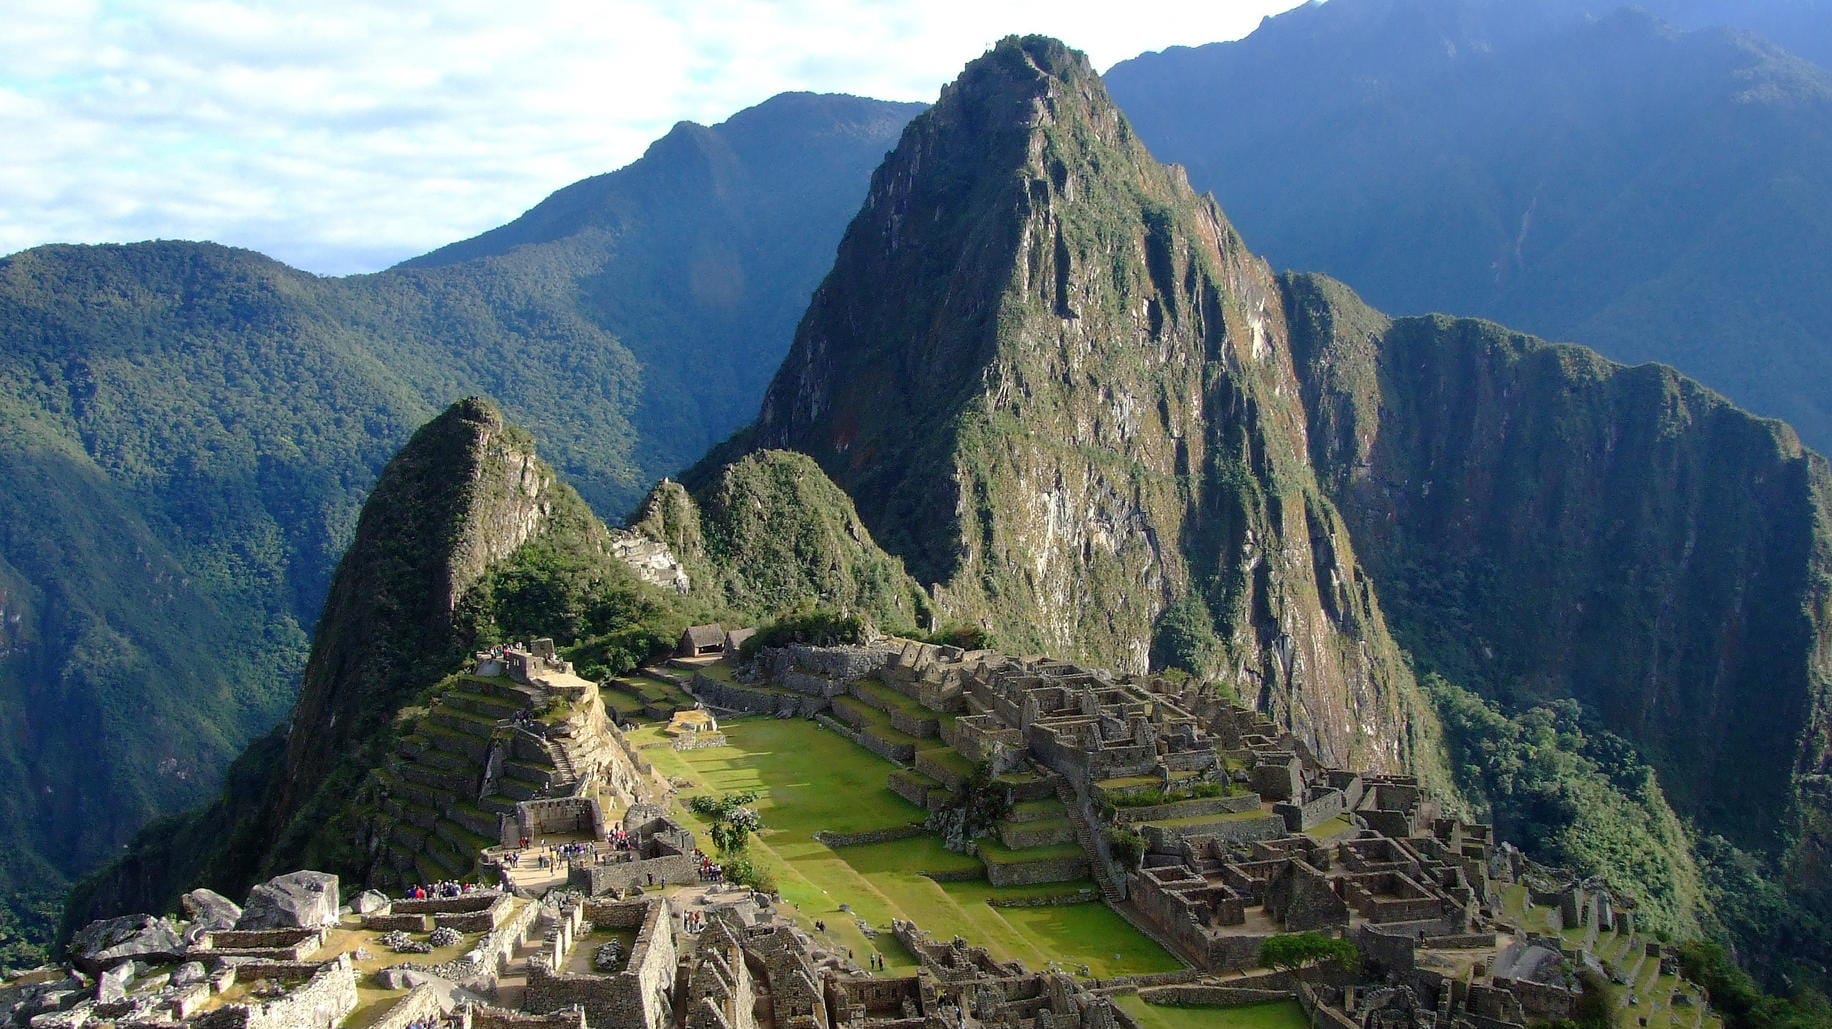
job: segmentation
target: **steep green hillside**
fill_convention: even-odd
[[[163,909],[187,885],[205,881],[236,896],[259,875],[304,864],[367,880],[378,854],[359,845],[374,815],[362,786],[396,749],[403,709],[419,706],[481,645],[550,635],[579,662],[617,672],[669,652],[687,625],[713,620],[754,621],[815,604],[844,605],[886,627],[909,627],[921,598],[912,581],[864,534],[844,497],[809,459],[781,453],[748,458],[722,476],[703,511],[674,484],[663,483],[648,508],[669,511],[670,530],[703,580],[687,595],[641,581],[617,552],[612,533],[536,453],[534,439],[486,400],[464,399],[420,429],[387,466],[363,508],[354,540],[339,564],[288,728],[257,741],[231,768],[225,792],[206,807],[156,822],[133,841],[126,856],[79,885],[66,912],[66,929],[103,914]],[[659,527],[660,513],[642,527]]]
[[[1304,381],[1313,461],[1345,519],[1391,614],[1395,634],[1423,666],[1517,709],[1574,697],[1609,730],[1633,742],[1653,767],[1674,808],[1707,832],[1789,867],[1766,875],[1792,889],[1794,903],[1824,912],[1832,898],[1824,851],[1832,682],[1832,474],[1783,424],[1754,417],[1666,367],[1616,365],[1583,348],[1546,344],[1488,323],[1439,317],[1387,320],[1331,279],[1295,275],[1284,282],[1294,350]]]
[[[1668,804],[1654,771],[1639,761],[1629,743],[1606,731],[1586,730],[1576,703],[1570,700],[1534,707],[1511,719],[1495,706],[1433,674],[1423,682],[1441,714],[1454,768],[1467,796],[1495,826],[1497,835],[1544,862],[1605,879],[1614,890],[1637,900],[1637,926],[1686,938],[1698,936],[1707,894],[1687,830]]]
[[[709,481],[692,495],[681,484],[663,481],[645,502],[630,528],[667,544],[689,569],[698,595],[755,618],[787,610],[812,597],[823,606],[869,617],[881,630],[906,631],[928,627],[929,598],[896,560],[881,551],[861,522],[851,501],[808,456],[784,451],[760,451],[705,473]]]
[[[0,494],[0,584],[9,598],[0,668],[0,769],[33,786],[0,800],[0,852],[21,870],[6,877],[16,890],[78,872],[115,851],[147,817],[207,797],[236,750],[284,714],[337,557],[350,539],[359,504],[383,463],[416,426],[457,396],[487,391],[542,437],[560,470],[600,512],[625,512],[657,476],[685,464],[730,432],[758,395],[878,158],[916,106],[802,93],[779,98],[710,128],[683,123],[631,167],[569,188],[504,229],[379,275],[323,280],[247,252],[191,242],[35,249],[0,260],[0,452],[9,488]]]
[[[1011,37],[965,69],[881,166],[768,394],[748,444],[809,453],[853,497],[870,532],[935,591],[945,617],[985,625],[1005,647],[1143,670],[1167,609],[1195,597],[1206,612],[1206,672],[1276,714],[1333,761],[1436,773],[1431,718],[1390,638],[1342,523],[1309,471],[1304,418],[1274,278],[1244,247],[1218,208],[1145,152],[1081,55],[1050,39]]]
[[[1823,59],[1832,51],[1832,8],[1818,0],[1538,0],[1331,0],[1270,19],[1245,40],[1141,56],[1109,70],[1107,84],[1158,157],[1187,165],[1193,183],[1220,195],[1247,239],[1277,266],[1325,272],[1352,284],[1377,307],[1398,312],[1449,311],[1494,319],[1546,338],[1580,340],[1619,360],[1669,363],[1761,414],[1785,418],[1822,451],[1832,443],[1832,231],[1832,71],[1780,48]],[[1766,41],[1711,25],[1775,32]],[[1672,18],[1686,33],[1632,7]]]

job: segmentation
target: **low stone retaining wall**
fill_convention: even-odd
[[[986,878],[984,871],[979,869],[957,869],[942,871],[922,871],[921,875],[936,882],[961,882],[981,880]]]
[[[392,901],[391,912],[398,914],[441,914],[472,913],[486,910],[503,895],[499,890],[480,890],[454,897],[433,897],[421,899],[404,899]]]
[[[1250,793],[1220,797],[1195,799],[1156,805],[1131,807],[1108,805],[1112,811],[1112,820],[1124,824],[1154,821],[1161,819],[1247,812],[1260,807],[1260,800]]]
[[[1178,853],[1182,839],[1196,837],[1212,837],[1230,842],[1245,842],[1272,839],[1285,834],[1284,820],[1276,816],[1268,814],[1259,817],[1229,820],[1183,826],[1143,825],[1142,829],[1152,851],[1167,853]]]
[[[575,1007],[543,1015],[533,1015],[487,1005],[472,1005],[461,1008],[460,1029],[587,1029],[583,1008]]]
[[[493,903],[479,911],[434,914],[433,920],[436,927],[446,927],[462,933],[487,932],[496,929],[510,914],[513,904],[508,896],[498,894]]]
[[[1097,890],[1088,889],[1074,893],[1025,897],[991,897],[986,900],[988,906],[999,908],[1018,908],[1068,906],[1101,901],[1101,897]]]
[[[815,833],[814,838],[830,847],[837,848],[888,842],[914,838],[925,835],[928,831],[920,824],[912,823],[905,825],[853,833],[836,833],[823,830]]]
[[[919,771],[940,783],[950,791],[958,790],[967,778],[931,756],[931,751],[926,750],[915,753],[915,767]]]
[[[1295,993],[1291,990],[1233,987],[1198,984],[1188,984],[1145,988],[1138,991],[1139,997],[1149,1003],[1164,1006],[1234,1007],[1295,999]]]
[[[1043,883],[1071,881],[1087,877],[1092,873],[1086,856],[1078,855],[1074,857],[1008,863],[986,862],[986,879],[995,886],[1031,885]]]
[[[399,931],[418,933],[427,931],[426,916],[418,914],[373,914],[362,916],[362,924],[365,929],[378,932]]]
[[[353,966],[346,954],[335,961],[314,967],[314,974],[281,997],[249,1003],[231,1004],[197,1016],[191,1024],[198,1029],[334,1029],[356,1008],[358,1001]],[[259,973],[253,970],[258,962],[236,967],[238,980],[258,978],[290,978],[273,972]]]
[[[1073,842],[1075,838],[1072,824],[1063,819],[1053,821],[1022,822],[1005,825],[1000,829],[1000,839],[1008,849],[1015,850]]]
[[[889,775],[888,786],[893,792],[909,802],[925,809],[932,809],[939,806],[947,800],[947,791],[937,783],[923,782],[919,772],[901,769]],[[932,804],[929,796],[933,793],[940,794]]]
[[[1496,946],[1498,934],[1494,932],[1480,933],[1450,934],[1427,937],[1420,945],[1422,949],[1482,949]]]
[[[308,954],[323,946],[327,930],[320,928],[290,928],[265,930],[220,930],[206,933],[199,944],[204,948],[217,951],[261,949],[267,950],[290,949],[304,945]]]
[[[810,717],[828,707],[828,700],[825,696],[796,693],[785,693],[766,688],[720,682],[698,673],[691,682],[696,697],[710,706],[773,716]]]
[[[403,1029],[417,1021],[434,1018],[443,1013],[438,992],[430,985],[422,984],[415,987],[382,1015],[377,1021],[372,1024],[371,1029]]]

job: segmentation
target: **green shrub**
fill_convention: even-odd
[[[1112,826],[1106,830],[1105,835],[1115,860],[1128,869],[1137,868],[1146,853],[1148,843],[1146,837],[1139,831],[1120,826]]]

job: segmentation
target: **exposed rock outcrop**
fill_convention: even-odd
[[[240,930],[312,928],[337,924],[339,877],[322,872],[302,870],[278,876],[254,887],[235,927]]]

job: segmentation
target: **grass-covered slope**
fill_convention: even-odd
[[[854,500],[871,534],[935,591],[944,618],[987,626],[1003,647],[1142,670],[1162,634],[1189,645],[1159,646],[1278,714],[1333,760],[1369,767],[1435,769],[1429,717],[1393,644],[1340,521],[1308,470],[1304,422],[1274,278],[1244,247],[1218,208],[1145,152],[1081,55],[1050,39],[1011,37],[969,65],[884,162],[766,397],[749,444],[809,453]]]
[[[1832,228],[1832,68],[1832,16],[1823,2],[1725,0],[1535,0],[1331,0],[1270,19],[1245,40],[1143,55],[1109,70],[1107,84],[1155,154],[1188,167],[1194,184],[1220,195],[1248,240],[1278,266],[1325,272],[1352,284],[1378,308],[1401,313],[1448,311],[1490,318],[1546,338],[1582,341],[1619,360],[1669,363],[1761,414],[1785,418],[1821,451],[1832,443]]]
[[[877,547],[850,500],[812,459],[799,453],[765,450],[696,473],[707,480],[691,495],[682,484],[663,481],[644,503],[631,528],[667,544],[688,569],[696,594],[755,619],[784,611],[811,600],[826,608],[859,614],[887,632],[928,628],[929,599],[898,561]]]
[[[655,478],[693,460],[750,411],[878,158],[916,106],[800,93],[776,99],[710,128],[683,123],[630,168],[578,184],[498,232],[382,274],[323,280],[249,252],[194,242],[40,248],[0,259],[0,446],[9,488],[0,492],[0,585],[9,597],[0,658],[0,765],[53,788],[10,791],[0,806],[0,851],[25,867],[49,857],[71,874],[114,852],[147,817],[207,797],[236,749],[284,715],[338,556],[350,540],[361,500],[390,454],[454,397],[486,392],[541,436],[556,465],[600,512],[625,512]],[[43,878],[22,872],[7,879],[19,888]]]

